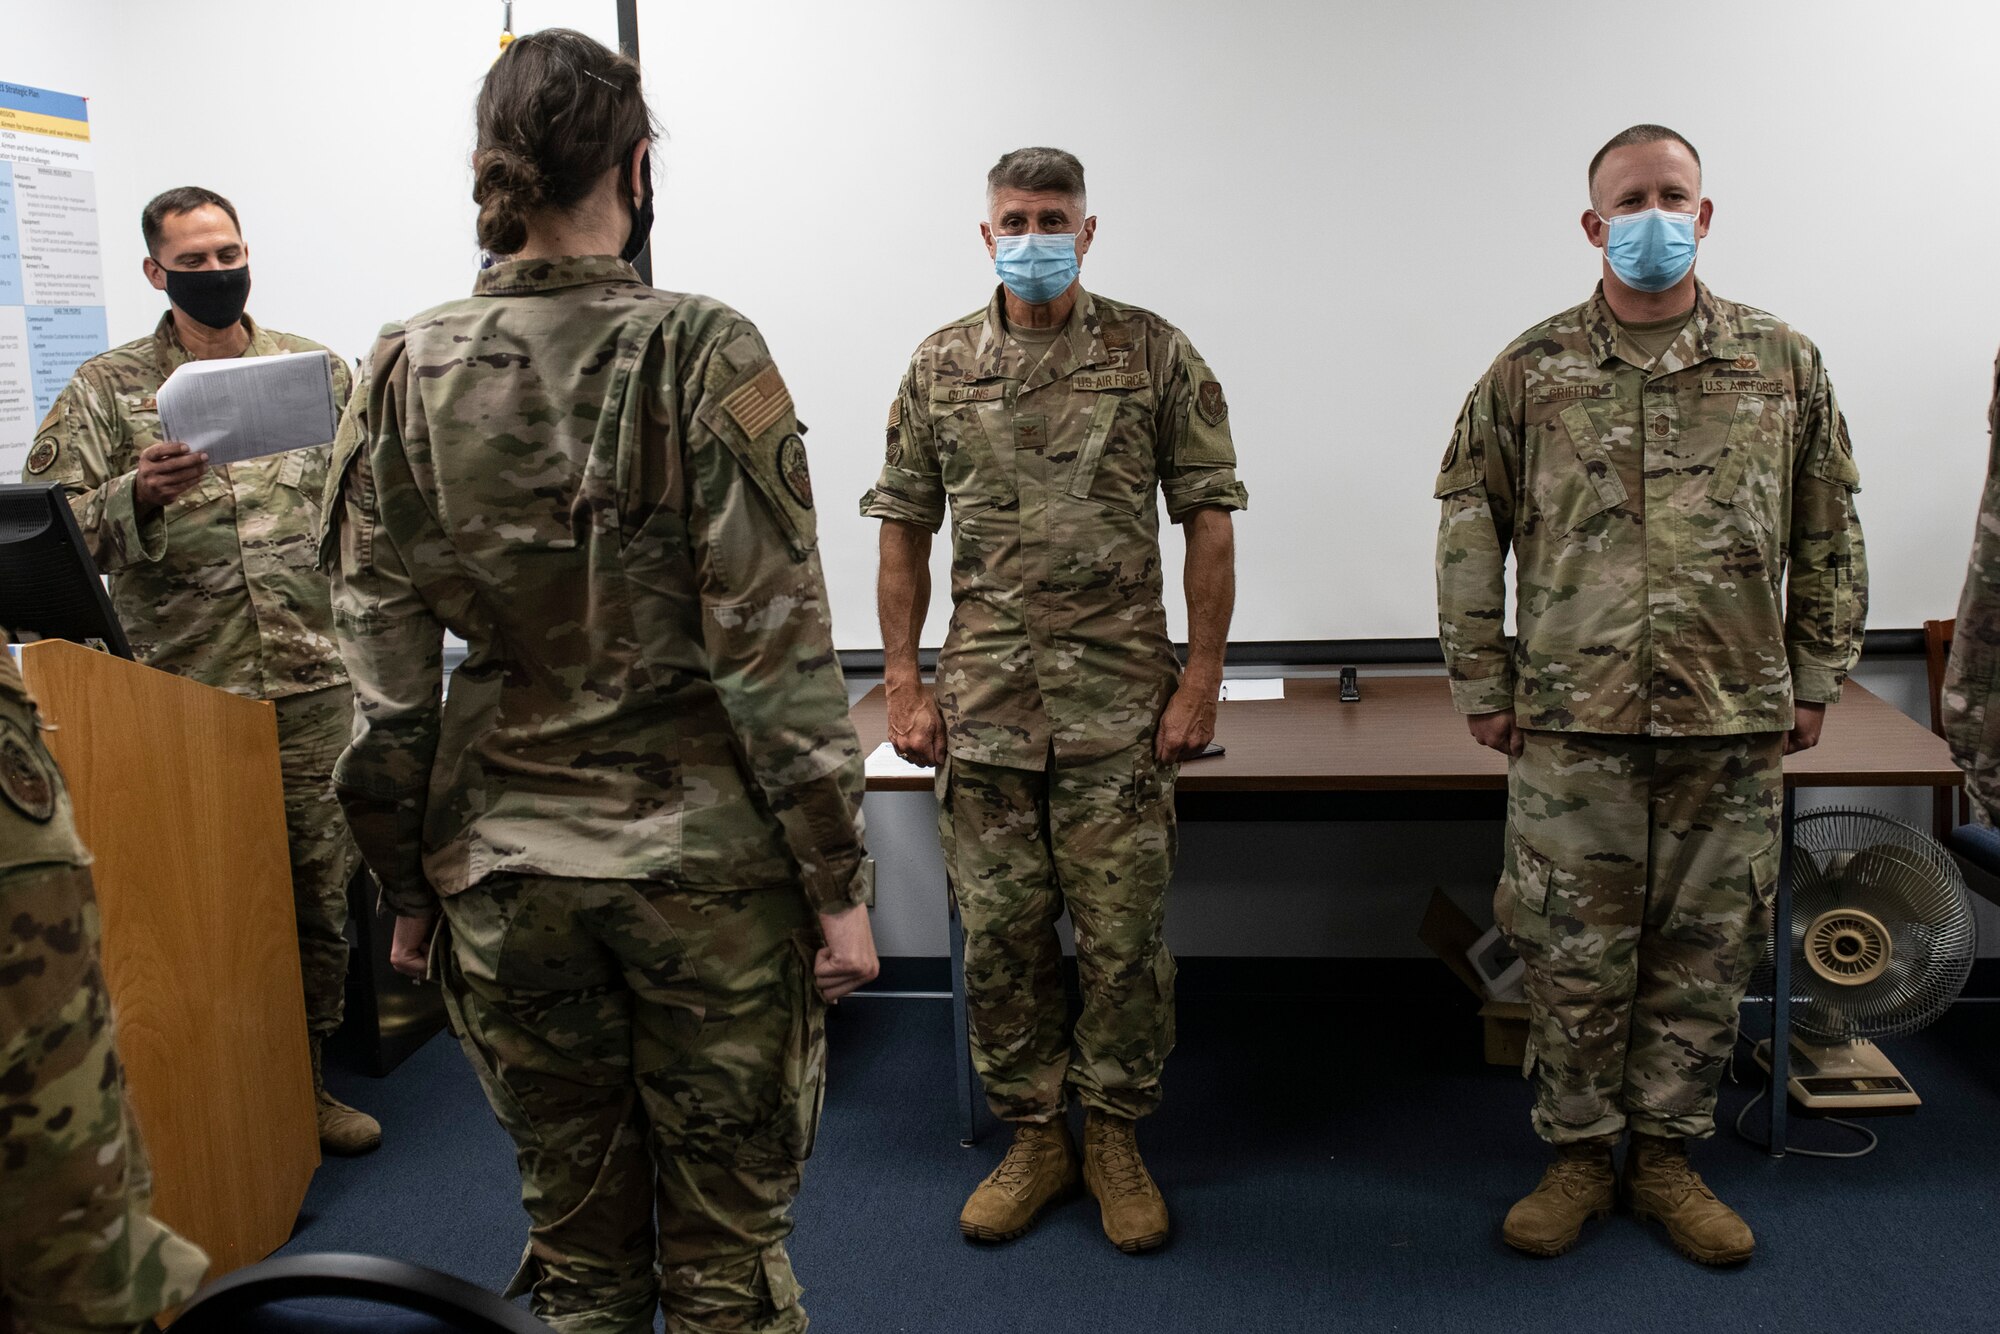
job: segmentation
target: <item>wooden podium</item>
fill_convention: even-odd
[[[80,835],[94,856],[93,875],[103,928],[103,958],[133,1110],[152,1163],[155,1215],[209,1253],[209,1280],[265,1257],[288,1239],[319,1157],[273,707],[67,642],[46,640],[21,648],[23,675],[53,731],[47,738],[72,794]]]

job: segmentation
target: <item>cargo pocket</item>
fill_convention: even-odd
[[[1082,445],[1071,469],[1067,495],[1133,514],[1142,513],[1151,499],[1154,481],[1150,454],[1136,447],[1136,432],[1130,424],[1122,433],[1116,429],[1121,407],[1129,400],[1125,394],[1101,390],[1097,393]],[[1135,397],[1135,414],[1143,408]]]
[[[796,1306],[802,1294],[802,1289],[797,1280],[784,1247],[780,1243],[764,1248],[761,1254],[761,1266],[771,1308],[775,1311],[783,1311]]]
[[[1751,899],[1747,912],[1735,981],[1746,985],[1755,970],[1763,960],[1771,938],[1773,909],[1782,863],[1783,841],[1779,837],[1750,859],[1748,872]]]
[[[813,958],[817,948],[802,936],[793,937],[792,952],[797,980],[793,1027],[784,1052],[777,1140],[786,1156],[801,1163],[809,1159],[816,1143],[816,1133],[824,1102],[826,1065],[824,1021],[826,1006],[813,981]]]
[[[1545,489],[1538,499],[1553,535],[1561,537],[1627,501],[1627,491],[1603,442],[1601,434],[1587,407],[1577,402],[1564,407],[1559,418],[1568,442],[1549,440],[1549,457],[1543,461],[1542,472]]]
[[[1177,1041],[1177,1029],[1175,1013],[1175,988],[1177,977],[1177,963],[1163,940],[1157,948],[1151,973],[1156,994],[1157,1012],[1160,1016],[1158,1030],[1159,1056],[1162,1062],[1172,1051]]]

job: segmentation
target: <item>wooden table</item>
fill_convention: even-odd
[[[1336,679],[1289,678],[1284,700],[1224,702],[1218,709],[1217,738],[1227,753],[1183,765],[1175,796],[1181,819],[1332,820],[1500,818],[1504,813],[1506,759],[1473,743],[1440,675],[1362,675],[1360,702],[1341,704]],[[1821,745],[1785,761],[1784,856],[1774,911],[1774,938],[1789,940],[1794,792],[1797,788],[1959,786],[1963,779],[1942,739],[1869,691],[1850,682],[1841,703],[1830,708]],[[960,1034],[958,1077],[968,1145],[972,1141],[977,1107],[967,1039],[961,931],[951,923],[953,1001]],[[1773,1005],[1773,1089],[1785,1089],[1789,1064],[1790,954],[1777,950]],[[886,740],[886,696],[879,685],[855,704],[852,714],[865,755]],[[1771,1153],[1784,1154],[1788,1100],[1781,1092],[1770,1099]],[[931,791],[929,777],[870,777],[868,791]]]

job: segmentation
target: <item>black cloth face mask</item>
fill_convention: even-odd
[[[249,266],[245,265],[233,269],[165,270],[165,290],[171,302],[195,321],[211,329],[226,330],[241,323],[251,285]]]
[[[642,197],[638,204],[627,203],[632,220],[627,239],[618,257],[626,263],[634,263],[647,248],[654,219],[654,192],[652,184],[649,153],[642,161],[641,168]]]

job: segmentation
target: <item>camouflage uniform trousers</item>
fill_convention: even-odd
[[[1047,1121],[1061,1114],[1068,1085],[1086,1106],[1131,1119],[1149,1114],[1159,1105],[1163,1067],[1174,1043],[1174,962],[1161,936],[1166,897],[1177,847],[1173,789],[1177,768],[1156,763],[1149,740],[1105,759],[1059,765],[1052,754],[1047,770],[1031,771],[950,758],[938,771],[940,832],[948,876],[962,922],[973,1059],[995,1115],[1011,1121]],[[1074,929],[1083,1008],[1072,1033],[1061,972],[1062,948],[1054,926],[1066,906]]]
[[[1526,1065],[1535,1082],[1534,1129],[1558,1145],[1632,1129],[1657,1136],[1700,1138],[1711,1134],[1717,1085],[1735,1044],[1741,995],[1765,940],[1778,869],[1782,782],[1780,733],[1669,739],[1529,731],[1523,754],[1509,765],[1508,839],[1495,916],[1527,964],[1526,991],[1531,1013]]]
[[[191,1296],[209,1264],[206,1255],[149,1215],[151,1179],[142,1144],[126,1103],[122,1069],[115,1050],[110,999],[99,966],[99,921],[89,871],[80,865],[36,864],[0,871],[0,1327],[45,1334],[132,1329]]]
[[[349,948],[346,936],[349,883],[361,861],[332,784],[332,766],[349,740],[352,724],[352,689],[345,684],[275,699],[286,820],[308,1032],[322,1038],[341,1026]]]
[[[529,1248],[509,1295],[532,1290],[535,1314],[565,1334],[650,1334],[656,1307],[665,1311],[667,1334],[791,1334],[808,1326],[784,1243],[804,1161],[812,1150],[824,1087],[824,1006],[811,982],[818,927],[796,887],[719,892],[682,891],[658,883],[500,876],[442,900],[450,944],[436,952],[452,1024],[497,1116],[515,1142],[530,1226]]]

